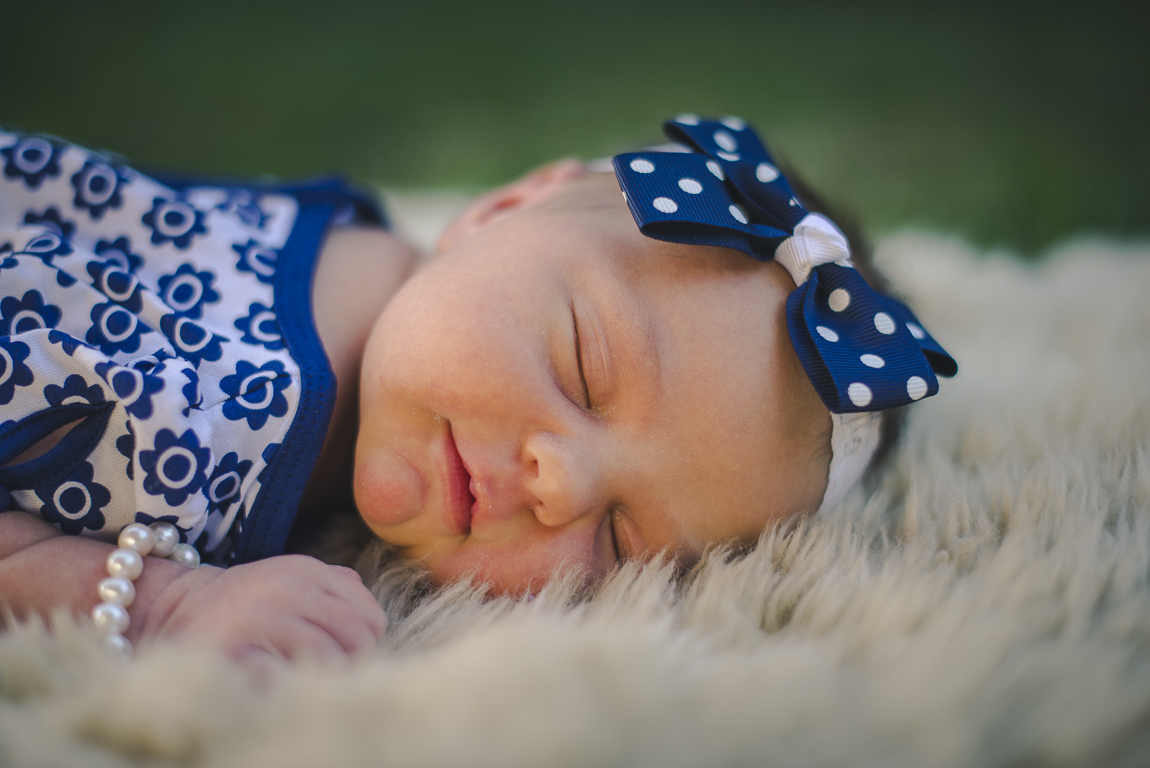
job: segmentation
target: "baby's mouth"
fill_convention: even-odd
[[[450,422],[448,421],[446,448],[446,483],[445,494],[448,522],[454,533],[465,535],[471,533],[472,511],[475,500],[475,482],[468,471],[458,450]]]

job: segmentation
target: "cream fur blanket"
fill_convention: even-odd
[[[62,621],[53,635],[29,625],[0,637],[0,765],[9,766],[592,766],[810,765],[815,766],[1148,765],[1150,750],[1150,248],[1082,241],[1066,245],[1034,267],[927,234],[903,234],[882,241],[878,259],[962,368],[937,397],[914,407],[905,450],[870,499],[858,492],[833,514],[811,521],[787,538],[768,536],[745,558],[713,557],[681,583],[660,567],[626,568],[586,603],[561,583],[530,601],[484,601],[466,587],[450,588],[397,617],[377,654],[337,668],[285,667],[259,687],[217,657],[169,646],[145,649],[129,664],[104,655],[87,627]],[[415,199],[410,224],[424,240],[438,219]]]

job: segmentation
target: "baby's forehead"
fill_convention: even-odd
[[[600,190],[599,200],[577,198],[565,207],[563,198],[536,221],[538,241],[560,258],[577,268],[595,267],[613,270],[637,287],[644,284],[695,283],[713,281],[721,277],[741,275],[763,269],[764,265],[735,250],[711,245],[691,245],[661,241],[645,236],[640,232],[616,186],[616,195],[604,200]]]

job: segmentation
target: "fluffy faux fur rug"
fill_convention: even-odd
[[[131,663],[105,656],[88,628],[64,620],[53,633],[28,625],[0,637],[0,766],[592,766],[911,766],[1148,765],[1150,756],[1150,248],[1082,241],[1066,246],[1032,267],[931,235],[905,234],[882,241],[878,259],[962,368],[937,397],[914,407],[905,449],[870,498],[858,492],[831,516],[809,521],[788,537],[768,536],[747,556],[713,556],[680,582],[659,566],[624,569],[584,603],[570,585],[556,584],[533,600],[484,600],[463,585],[426,598],[397,615],[378,653],[337,668],[283,667],[260,687],[218,657],[170,646],[147,648]]]

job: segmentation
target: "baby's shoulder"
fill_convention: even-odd
[[[353,354],[357,360],[368,332],[381,312],[414,271],[419,255],[415,249],[389,230],[373,227],[340,225],[332,228],[322,246],[312,288],[312,302],[317,331],[338,375],[338,359]]]

